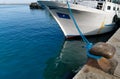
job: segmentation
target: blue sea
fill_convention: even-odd
[[[44,10],[31,10],[29,9],[29,5],[0,5],[0,79],[71,79],[78,70],[79,69],[84,65],[87,59],[84,46],[85,46],[85,43],[80,40],[66,40],[65,42],[65,38],[59,26],[53,18],[49,13],[48,11]],[[111,35],[112,34],[108,35],[108,33],[105,37],[105,35],[101,36],[89,37],[88,38],[89,41],[95,43],[99,41],[107,41],[107,40]]]

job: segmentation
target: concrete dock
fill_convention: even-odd
[[[118,64],[114,72],[114,76],[118,77],[118,79],[120,79],[120,27],[115,34],[109,39],[107,43],[109,43],[113,45],[116,49],[116,56],[115,54],[114,59],[116,59],[118,62]]]
[[[120,79],[120,27],[114,34],[106,43],[112,45],[114,48],[115,46],[116,51],[114,55],[111,59],[108,59],[103,58],[103,60],[105,59],[105,62],[104,60],[101,65],[101,62],[102,61],[91,59],[93,60],[89,59],[88,58],[89,63],[88,61],[79,72],[75,75],[73,79]],[[111,65],[111,68],[108,66],[109,65]],[[97,63],[97,65],[94,64]],[[109,63],[110,61],[110,64]]]

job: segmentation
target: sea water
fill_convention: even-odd
[[[30,10],[28,5],[0,5],[0,79],[71,79],[78,70],[79,69],[84,65],[87,59],[87,57],[85,51],[85,43],[80,40],[74,41],[75,40],[69,41],[65,41],[65,37],[64,37],[63,33],[56,22],[47,10]],[[91,42],[95,43],[99,41],[105,41],[111,36],[106,35],[102,36],[90,37],[87,39]]]

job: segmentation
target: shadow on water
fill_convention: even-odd
[[[74,76],[75,71],[80,67],[78,66],[83,66],[84,63],[85,65],[86,60],[86,56],[84,51],[85,49],[81,46],[84,46],[84,43],[79,41],[65,41],[65,42],[61,51],[57,57],[50,58],[47,62],[47,66],[45,70],[44,71],[44,75],[45,79],[69,79]]]
[[[66,40],[64,43],[63,47],[60,52],[59,55],[58,55],[55,57],[50,58],[47,62],[47,65],[44,71],[44,78],[47,79],[72,79],[75,74],[76,74],[78,70],[80,70],[85,63],[86,63],[87,59],[85,48],[84,49],[85,43],[80,39],[78,40]],[[105,42],[113,35],[115,31],[112,32],[111,32],[104,34],[95,36],[87,37],[88,40],[94,44],[94,43],[101,42]]]

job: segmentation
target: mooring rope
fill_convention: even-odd
[[[67,4],[70,15],[75,25],[75,26],[77,29],[81,37],[86,44],[87,56],[95,59],[100,59],[101,57],[102,56],[97,56],[90,54],[89,50],[92,48],[93,44],[89,42],[82,32],[81,31],[74,17],[71,9],[68,1],[67,0]]]
[[[76,27],[82,38],[85,43],[88,44],[90,43],[83,34],[79,28],[79,27],[74,17],[72,12],[68,1],[67,2],[67,3],[70,15]]]

